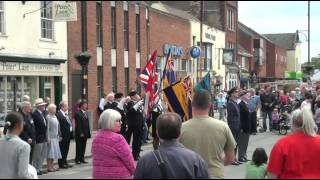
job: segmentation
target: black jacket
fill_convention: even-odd
[[[250,115],[247,104],[245,102],[241,101],[239,105],[240,109],[240,115],[241,127],[240,131],[241,130],[245,133],[251,133],[251,121],[249,117],[249,113]]]
[[[24,120],[24,126],[23,130],[20,135],[19,137],[24,141],[26,142],[29,140],[27,139],[32,139],[32,144],[35,144],[36,138],[36,134],[34,122],[32,117],[31,114],[27,115],[26,115],[22,112],[19,113],[22,115],[22,116]]]
[[[36,133],[36,143],[42,143],[47,142],[47,120],[46,120],[44,115],[40,114],[41,113],[37,110],[35,110],[32,115],[32,119],[33,117]]]
[[[91,138],[91,135],[89,121],[87,114],[85,114],[80,110],[75,116],[75,136],[76,138],[80,138],[81,134],[83,134],[85,138]]]
[[[276,105],[276,100],[275,96],[271,93],[267,94],[263,94],[260,96],[262,108],[260,109],[264,112],[271,112],[273,110],[275,103]]]
[[[136,110],[133,108],[135,104],[133,101],[130,101],[127,105],[127,116],[126,114],[128,126],[135,127],[143,127],[144,123],[143,112],[143,107],[138,108],[138,110]]]
[[[71,139],[72,135],[72,132],[70,132],[70,127],[72,126],[71,121],[71,119],[69,123],[67,119],[67,118],[63,115],[61,111],[60,112],[60,109],[56,115],[58,120],[60,124],[60,131],[62,139],[69,140],[67,139]]]
[[[228,101],[227,108],[227,118],[228,124],[230,128],[238,131],[240,128],[240,112],[239,105],[231,99]]]

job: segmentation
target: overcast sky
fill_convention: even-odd
[[[307,30],[308,28],[308,5],[307,1],[238,1],[239,3],[238,14],[239,12],[239,21],[261,34],[274,33],[293,33],[297,30]],[[310,25],[310,35],[311,39],[310,48],[310,57],[317,57],[320,53],[320,2],[311,1],[311,6],[310,10],[311,14]],[[303,34],[299,34],[300,38],[302,42],[301,46],[302,62],[307,62],[308,54],[308,44],[306,38]],[[307,31],[304,32],[307,36],[308,35]]]

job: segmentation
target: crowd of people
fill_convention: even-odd
[[[320,178],[320,155],[320,138],[317,134],[320,123],[320,86],[315,88],[314,92],[307,89],[305,85],[301,85],[299,93],[294,92],[286,93],[285,91],[273,92],[271,87],[267,86],[257,91],[255,89],[243,90],[232,88],[226,93],[219,93],[217,99],[217,107],[219,114],[219,120],[209,116],[213,106],[212,96],[205,89],[195,93],[192,102],[192,119],[182,123],[182,118],[175,113],[166,112],[165,104],[157,100],[150,117],[146,118],[144,111],[144,101],[136,91],[131,91],[126,97],[121,93],[114,93],[106,94],[100,101],[98,105],[99,116],[98,125],[99,130],[93,140],[92,147],[93,178],[133,178],[137,179],[172,178],[202,179],[213,178],[224,178],[224,166],[231,164],[237,166],[246,162],[246,178],[256,178],[263,179],[267,176],[273,178]],[[88,138],[92,138],[87,111],[89,105],[84,101],[79,101],[74,109],[75,129],[73,129],[72,120],[68,113],[68,104],[64,101],[60,103],[58,108],[47,99],[45,103],[41,97],[34,102],[35,109],[32,113],[30,99],[26,96],[17,113],[13,112],[7,115],[4,135],[0,140],[0,158],[6,161],[0,165],[0,178],[31,178],[28,169],[28,164],[33,164],[37,171],[38,175],[49,172],[54,172],[62,168],[72,168],[67,162],[70,140],[74,134],[76,145],[76,151],[75,164],[87,163],[84,156]],[[287,113],[288,105],[292,111],[292,133],[278,141],[274,146],[269,158],[263,148],[258,148],[254,151],[251,161],[247,155],[250,136],[259,132],[272,131],[276,129],[281,113]],[[140,157],[141,146],[148,139],[149,129],[152,125],[153,148],[155,150]],[[262,129],[258,131],[257,114],[261,114],[263,121]],[[42,170],[45,158],[47,161],[47,171]],[[59,168],[54,167],[54,161],[58,161]],[[13,147],[17,147],[14,152],[9,150]]]

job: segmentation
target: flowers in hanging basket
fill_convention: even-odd
[[[91,54],[89,52],[85,51],[83,52],[81,52],[77,54],[74,56],[77,60],[80,65],[84,66],[88,64],[91,57]]]

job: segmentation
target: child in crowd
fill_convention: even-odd
[[[272,127],[273,125],[272,129],[277,130],[279,129],[278,124],[279,124],[280,116],[278,108],[276,108],[273,110],[272,117]]]
[[[265,178],[267,174],[267,165],[268,157],[264,149],[262,148],[257,148],[254,152],[253,154],[252,161],[248,162],[246,166],[246,170],[245,179],[265,179]]]

